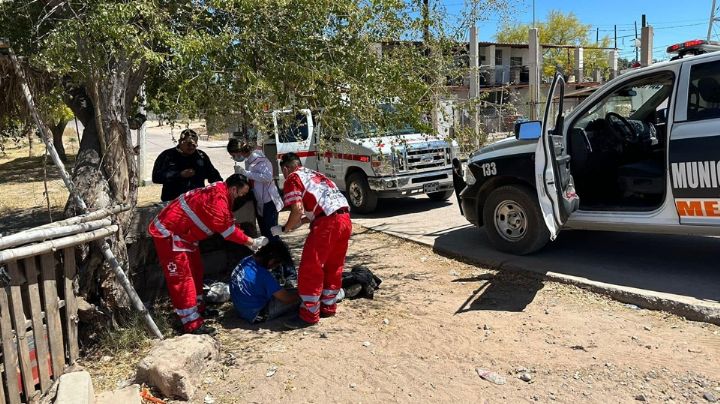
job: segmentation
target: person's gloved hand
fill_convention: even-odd
[[[247,177],[247,170],[241,165],[234,165],[235,173],[243,176]]]
[[[250,248],[255,252],[259,250],[262,247],[268,244],[269,242],[268,238],[263,236],[261,236],[254,239]]]
[[[283,232],[283,226],[279,225],[277,225],[270,228],[272,236],[278,236],[282,234]]]

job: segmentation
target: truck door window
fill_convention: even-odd
[[[708,119],[720,118],[720,61],[692,65],[690,77],[690,83],[688,93],[687,116],[687,121],[696,121]]]
[[[587,209],[651,210],[660,206],[664,196],[664,172],[665,148],[667,136],[666,112],[672,92],[675,77],[672,71],[664,71],[630,79],[604,93],[598,100],[586,107],[576,120],[572,123],[568,133],[568,140],[571,157],[571,166],[577,192],[581,197],[581,207]]]
[[[593,106],[575,122],[575,127],[586,128],[590,122],[599,119],[604,119],[608,113],[615,113],[627,119],[646,121],[654,119],[657,109],[667,105],[667,101],[672,90],[673,76],[671,72],[641,78],[627,84],[612,92]]]

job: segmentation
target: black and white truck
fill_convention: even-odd
[[[472,154],[464,168],[458,160],[454,160],[454,182],[462,213],[469,222],[485,228],[491,243],[496,249],[516,254],[527,254],[539,250],[549,241],[555,239],[561,229],[575,229],[705,235],[720,235],[720,54],[718,44],[705,41],[690,41],[668,48],[680,58],[631,71],[604,84],[569,113],[564,108],[563,99],[565,84],[561,75],[556,75],[550,88],[542,121],[519,122],[515,127],[515,136],[484,147]]]

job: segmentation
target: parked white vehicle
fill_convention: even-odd
[[[300,157],[304,166],[319,171],[332,179],[347,195],[352,211],[366,213],[376,210],[378,198],[394,198],[423,193],[433,200],[440,201],[447,200],[453,193],[451,161],[457,150],[457,146],[437,137],[417,132],[410,128],[397,130],[382,136],[358,130],[341,137],[325,132],[309,109],[296,111],[285,110],[272,112],[273,134],[258,137],[258,142],[269,159],[277,163],[284,153],[294,152]],[[277,164],[275,168],[280,188],[284,180]]]
[[[714,52],[718,47],[705,41],[691,41],[668,48],[672,52],[684,53],[678,59],[631,71],[605,84],[568,114],[563,107],[564,80],[557,74],[551,87],[543,121],[524,122],[516,125],[516,137],[491,144],[475,152],[469,160],[463,178],[457,178],[457,191],[460,196],[462,214],[473,224],[484,226],[490,242],[497,249],[517,254],[527,254],[538,250],[565,228],[577,229],[706,235],[720,235],[720,52]]]

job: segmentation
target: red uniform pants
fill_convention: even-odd
[[[344,213],[318,217],[311,223],[311,230],[304,246],[298,272],[298,292],[302,300],[299,312],[300,319],[310,323],[319,323],[320,315],[331,316],[336,313],[336,296],[342,285],[342,273],[349,241],[352,230],[352,226],[349,214]]]
[[[171,237],[161,238],[153,237],[156,250],[166,281],[171,301],[182,322],[185,332],[192,332],[203,324],[202,312],[205,308],[202,304],[203,280],[203,274],[204,270],[199,249],[195,244],[186,242],[182,240],[175,240]]]

